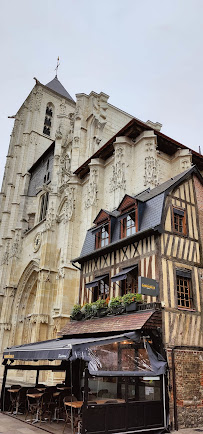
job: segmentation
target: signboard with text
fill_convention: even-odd
[[[159,292],[159,288],[158,283],[156,280],[140,276],[138,276],[138,293],[145,295],[156,296],[158,296]]]

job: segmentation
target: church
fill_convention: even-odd
[[[163,341],[166,347],[169,367],[174,369],[174,358],[189,369],[195,364],[199,378],[203,375],[202,352],[202,290],[203,190],[202,186],[203,156],[162,133],[160,122],[144,122],[108,103],[109,96],[104,93],[76,94],[75,101],[56,77],[44,86],[37,78],[34,87],[16,114],[8,152],[0,198],[0,342],[1,354],[4,348],[56,338],[60,333],[65,336],[75,334],[70,317],[74,305],[89,303],[105,296],[106,289],[106,298],[119,296],[119,291],[115,284],[118,274],[128,267],[138,276],[144,276],[159,281],[160,289],[158,296],[143,296],[147,304],[159,302],[163,321]],[[181,387],[174,398],[174,384],[171,376],[171,387],[173,391],[171,413],[176,412],[176,418],[183,426],[186,413],[190,427],[192,414],[196,414],[196,426],[201,423],[202,399],[202,380],[192,376],[195,388],[184,402]],[[32,378],[32,371],[16,374],[18,381],[29,382]],[[48,381],[53,381],[55,374],[50,371]],[[77,334],[86,333],[79,326]],[[122,286],[122,296],[128,290]],[[88,290],[97,287],[97,292]],[[174,348],[178,351],[174,357]],[[126,240],[130,236],[135,238]]]

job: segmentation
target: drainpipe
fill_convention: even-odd
[[[173,386],[173,390],[174,408],[174,424],[175,430],[179,431],[178,430],[178,424],[177,407],[177,399],[176,382],[176,378],[175,365],[174,348],[172,348],[171,358],[172,362],[172,372]]]

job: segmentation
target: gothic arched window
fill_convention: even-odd
[[[47,135],[48,136],[50,136],[51,129],[52,125],[53,115],[53,107],[51,103],[47,104],[45,115],[44,125],[43,129],[43,133]]]
[[[40,207],[39,222],[43,220],[44,219],[45,219],[47,211],[48,206],[49,194],[47,191],[46,193],[45,193],[41,196],[40,203]]]

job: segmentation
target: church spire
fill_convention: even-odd
[[[55,78],[59,78],[57,76],[59,65],[60,65],[59,61],[59,57],[58,55],[57,61],[57,65],[55,69],[56,73]]]

